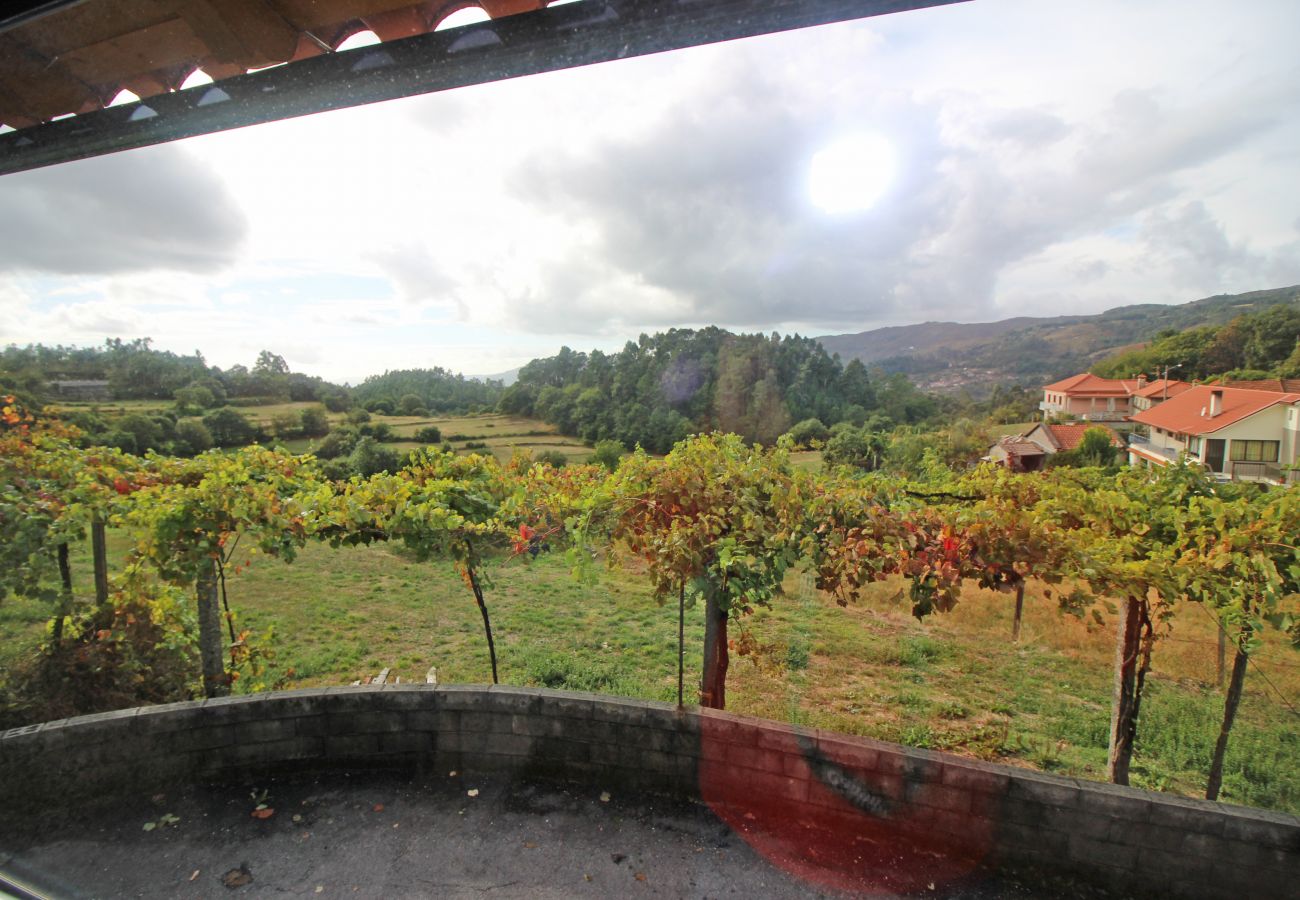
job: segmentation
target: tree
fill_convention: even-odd
[[[229,407],[223,407],[212,412],[203,417],[202,422],[211,434],[215,447],[234,447],[249,444],[255,439],[256,431],[244,416]]]
[[[181,455],[195,455],[211,449],[213,445],[213,438],[209,430],[201,421],[194,419],[187,419],[178,422],[176,428],[177,448]]]
[[[423,400],[419,395],[412,393],[408,393],[401,396],[397,404],[397,412],[402,415],[408,416],[423,415],[427,415],[427,411]]]
[[[1235,628],[1235,653],[1230,681],[1225,697],[1224,712],[1207,779],[1206,799],[1217,800],[1222,784],[1224,758],[1243,691],[1249,654],[1258,647],[1260,634],[1268,624],[1292,631],[1293,639],[1300,640],[1293,611],[1286,609],[1283,602],[1300,594],[1300,546],[1296,546],[1300,528],[1300,492],[1285,490],[1268,494],[1234,498],[1211,495],[1193,497],[1182,525],[1184,553],[1174,570],[1180,586],[1190,599],[1212,605],[1221,628]]]
[[[807,488],[804,477],[793,472],[785,449],[765,451],[748,446],[737,434],[699,435],[677,444],[665,459],[655,459],[640,451],[624,459],[612,479],[612,538],[649,564],[656,598],[662,603],[675,594],[682,603],[688,597],[705,600],[705,640],[700,700],[703,706],[725,709],[725,683],[728,666],[728,620],[741,618],[759,605],[768,605],[779,591],[785,571],[796,559],[802,524],[801,497]]]
[[[301,411],[300,422],[302,434],[308,437],[319,437],[327,434],[330,429],[329,420],[324,407],[306,407]]]
[[[413,437],[415,441],[427,444],[434,444],[442,442],[442,434],[440,429],[436,426],[431,425],[423,427],[416,431]]]
[[[290,374],[290,368],[283,357],[267,350],[263,350],[259,353],[253,369],[253,373],[259,375],[286,376]]]
[[[234,562],[236,552],[251,554],[254,550],[291,561],[305,541],[313,509],[328,493],[314,470],[294,457],[259,447],[249,447],[232,454],[208,454],[187,462],[169,483],[147,485],[134,492],[133,503],[123,518],[136,540],[127,569],[148,562],[164,580],[177,585],[194,585],[204,692],[207,697],[229,694],[238,655],[248,643],[236,632],[226,593],[227,567]],[[223,605],[230,638],[230,669],[226,666],[221,624]]]

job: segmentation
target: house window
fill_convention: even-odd
[[[1268,462],[1278,462],[1280,441],[1242,440],[1232,440],[1231,445],[1231,451],[1230,460],[1235,461]]]
[[[1199,456],[1202,448],[1202,438],[1198,437],[1191,437],[1188,446],[1189,453]]]

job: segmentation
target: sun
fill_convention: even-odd
[[[877,135],[860,135],[842,139],[817,152],[811,160],[809,175],[810,198],[815,206],[828,213],[845,213],[865,210],[874,206],[894,178],[895,170],[895,152],[889,142]]]

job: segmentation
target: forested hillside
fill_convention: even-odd
[[[936,404],[901,375],[875,379],[860,361],[843,364],[814,339],[794,336],[731,333],[712,326],[701,330],[675,329],[627,343],[618,354],[576,352],[566,347],[554,357],[535,360],[523,367],[515,384],[505,390],[498,407],[504,413],[540,417],[565,432],[591,441],[617,440],[629,447],[639,445],[653,452],[665,452],[691,432],[714,429],[737,433],[768,445],[798,420],[815,417],[828,425],[843,421],[859,424],[875,416],[880,427],[920,422],[936,412]]]
[[[428,369],[415,369],[387,371],[381,375],[368,377],[352,391],[356,402],[374,411],[376,407],[389,413],[418,414],[475,411],[494,408],[501,395],[502,387],[500,381],[475,379],[438,367]]]
[[[1207,325],[1181,331],[1170,329],[1158,333],[1149,345],[1117,354],[1098,363],[1091,371],[1104,377],[1127,377],[1137,373],[1153,373],[1168,366],[1173,376],[1187,380],[1223,375],[1242,380],[1269,378],[1300,378],[1300,305],[1278,305],[1262,312],[1240,315],[1223,326]]]
[[[239,364],[224,370],[207,364],[199,350],[189,356],[153,349],[149,337],[126,342],[113,337],[99,347],[46,346],[39,344],[23,346],[11,345],[0,351],[0,385],[41,397],[47,393],[46,382],[58,380],[107,380],[109,396],[117,400],[175,400],[178,391],[196,388],[203,390],[201,406],[218,405],[228,399],[258,399],[266,401],[322,401],[345,393],[345,389],[315,376],[292,372],[282,356],[262,350],[251,369]]]
[[[1300,310],[1300,285],[1233,295],[1219,295],[1179,305],[1142,304],[1118,307],[1093,316],[1022,317],[991,323],[930,323],[878,329],[854,334],[830,335],[818,339],[827,350],[847,360],[857,359],[888,372],[907,372],[921,389],[947,391],[966,389],[981,395],[996,385],[1015,383],[1037,386],[1090,368],[1102,360],[1169,331],[1182,331],[1195,327],[1224,325],[1241,315],[1263,312],[1279,304]]]

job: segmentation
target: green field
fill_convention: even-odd
[[[554,426],[539,420],[493,413],[439,416],[408,416],[371,414],[370,424],[388,424],[396,439],[385,444],[401,453],[426,446],[411,439],[419,429],[432,425],[439,428],[443,436],[457,452],[490,452],[504,463],[518,448],[533,454],[556,450],[573,462],[584,462],[592,456],[592,449],[578,439],[559,434]],[[63,404],[50,409],[57,411],[94,411],[107,420],[134,413],[160,413],[174,406],[158,399],[96,403],[82,402]],[[301,414],[302,409],[321,406],[314,402],[288,402],[262,406],[232,407],[260,427],[271,429],[275,417],[285,414]],[[311,453],[318,442],[308,437],[271,441],[294,453]],[[346,413],[327,413],[332,426],[346,423]],[[468,443],[486,443],[486,448],[466,449]]]
[[[746,622],[763,650],[755,657],[731,658],[729,710],[1094,779],[1104,777],[1114,631],[1063,618],[1031,588],[1021,643],[1010,643],[1010,598],[969,588],[955,612],[918,623],[908,613],[901,584],[874,585],[854,606],[843,608],[813,589],[808,575],[795,572],[772,610],[761,610]],[[471,595],[448,563],[414,563],[397,547],[337,549],[312,545],[292,565],[263,557],[230,581],[231,602],[244,625],[274,629],[277,673],[283,687],[347,684],[389,667],[404,680],[420,680],[435,666],[440,682],[486,682],[491,676],[481,625]],[[574,582],[558,553],[534,561],[501,558],[488,567],[494,585],[487,593],[496,635],[503,681],[667,700],[675,698],[676,609],[656,605],[635,562],[596,566],[590,583]],[[1201,608],[1184,604],[1175,618],[1175,631],[1157,647],[1150,691],[1143,705],[1133,784],[1192,795],[1201,794],[1223,703],[1215,684],[1215,624]],[[1256,660],[1272,686],[1253,668],[1228,756],[1224,800],[1300,812],[1300,772],[1295,718],[1274,689],[1293,702],[1300,691],[1300,658],[1272,633]],[[10,598],[0,605],[0,670],[34,649],[42,634],[45,609]],[[687,611],[687,697],[700,671],[701,610]],[[84,551],[78,551],[76,578],[80,588],[90,583]],[[112,534],[113,555],[120,559],[126,536]]]

